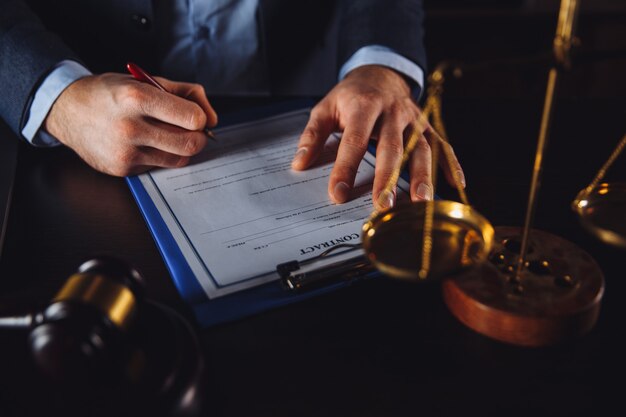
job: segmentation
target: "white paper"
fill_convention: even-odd
[[[320,162],[308,170],[299,172],[291,169],[291,162],[296,150],[299,137],[309,117],[308,109],[266,119],[216,130],[217,141],[208,145],[206,150],[188,166],[182,168],[154,170],[139,177],[152,198],[200,284],[210,299],[277,279],[276,265],[287,261],[308,259],[339,243],[360,243],[361,226],[372,210],[371,190],[374,171],[374,157],[368,153],[359,167],[352,201],[341,205],[333,204],[327,194],[328,178],[332,168],[339,139],[333,136],[329,139]],[[399,193],[406,193],[406,184],[399,185]]]

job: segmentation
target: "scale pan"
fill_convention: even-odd
[[[578,215],[583,226],[591,233],[604,242],[613,245],[626,249],[626,183],[601,183],[590,191],[583,190],[574,202],[572,206],[574,210]]]
[[[363,247],[370,262],[382,272],[394,278],[417,281],[421,280],[419,273],[422,268],[422,257],[424,237],[424,219],[427,204],[433,204],[434,210],[432,233],[432,245],[430,267],[426,278],[439,278],[472,266],[485,260],[492,249],[494,234],[493,226],[481,215],[469,206],[453,201],[438,200],[431,202],[419,202],[401,205],[379,213],[363,225]]]

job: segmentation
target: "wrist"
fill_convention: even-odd
[[[395,70],[395,69],[381,65],[365,65],[357,67],[346,74],[345,79],[366,79],[371,81],[375,81],[381,86],[385,86],[385,88],[394,88],[394,91],[398,91],[410,97],[413,84],[413,82],[404,74]]]
[[[65,60],[58,63],[43,79],[34,92],[33,96],[25,115],[25,122],[21,132],[23,137],[34,146],[42,147],[55,146],[59,144],[58,140],[48,134],[44,127],[44,123],[53,105],[64,90],[72,83],[81,78],[92,74],[86,68],[76,61],[69,60]]]
[[[76,93],[80,90],[82,85],[88,82],[95,76],[91,75],[74,81],[67,86],[59,95],[51,107],[42,125],[44,131],[58,140],[62,143],[67,145],[66,141],[67,131],[68,127],[71,123],[72,114],[74,113],[72,103],[75,103],[77,99]]]

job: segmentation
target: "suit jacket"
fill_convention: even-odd
[[[33,94],[42,80],[63,59],[73,59],[82,63],[94,72],[123,72],[126,61],[133,60],[154,73],[159,73],[158,62],[161,29],[166,23],[158,20],[161,0],[0,0],[0,115],[17,134],[22,131]],[[345,61],[362,46],[374,44],[387,46],[425,68],[425,54],[422,42],[422,22],[423,14],[420,0],[260,0],[258,15],[260,30],[260,43],[268,64],[270,76],[270,92],[275,95],[321,95],[336,82],[338,70]]]

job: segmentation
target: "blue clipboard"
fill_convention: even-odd
[[[341,280],[322,287],[302,292],[294,292],[287,290],[279,280],[210,300],[193,273],[152,199],[137,176],[126,177],[128,184],[179,292],[185,301],[190,304],[200,325],[204,327],[238,319],[267,310],[296,302],[349,285],[352,281]],[[311,106],[311,100],[298,100],[226,116],[221,119],[220,127],[266,117]]]

